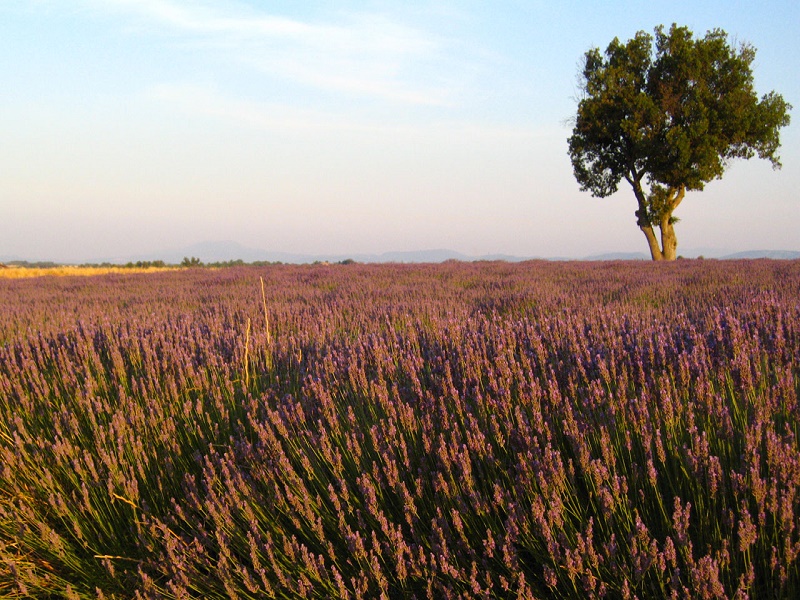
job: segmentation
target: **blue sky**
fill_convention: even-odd
[[[578,66],[585,50],[675,21],[700,34],[715,26],[758,48],[755,70],[757,92],[776,91],[800,108],[800,6],[795,0],[751,2],[723,1],[497,2],[225,2],[214,0],[2,0],[0,14],[0,256],[69,261],[124,257],[218,239],[273,251],[340,254],[447,248],[473,255],[501,253],[529,256],[579,256],[612,251],[647,251],[644,238],[635,224],[633,195],[624,187],[612,198],[598,199],[578,190],[567,155],[568,120],[574,115]],[[679,249],[800,249],[800,137],[797,123],[782,131],[782,171],[758,160],[734,163],[723,180],[710,183],[703,193],[691,193],[677,211]]]

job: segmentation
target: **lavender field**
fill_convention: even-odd
[[[800,589],[800,261],[676,261],[672,263],[447,263],[439,265],[307,265],[0,281],[0,598],[796,598]]]

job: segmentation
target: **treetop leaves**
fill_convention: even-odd
[[[673,188],[685,186],[687,190],[701,190],[708,181],[721,177],[730,159],[760,156],[779,168],[780,127],[788,126],[790,105],[777,93],[771,92],[759,99],[753,88],[752,64],[756,51],[749,43],[732,47],[722,29],[710,30],[703,38],[695,39],[688,28],[674,25],[667,31],[660,25],[653,36],[641,31],[625,44],[615,37],[602,54],[596,47],[585,54],[581,84],[583,93],[569,147],[575,175],[582,189],[600,197],[613,194],[622,178]]]

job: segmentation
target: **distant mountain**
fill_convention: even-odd
[[[650,256],[644,253],[638,252],[612,252],[584,257],[582,260],[587,261],[600,261],[623,260],[650,260]]]
[[[358,262],[381,263],[391,262],[400,263],[440,263],[448,260],[465,261],[497,261],[518,262],[531,259],[531,257],[523,257],[500,254],[495,254],[476,256],[469,255],[446,249],[432,249],[434,250],[388,252],[380,254],[365,254],[349,256]]]
[[[555,261],[567,260],[599,261],[624,260],[647,261],[651,258],[644,252],[610,252],[591,255],[580,258],[572,257],[526,257],[502,254],[490,254],[478,256],[469,255],[446,249],[436,249],[416,251],[398,251],[375,254],[307,254],[270,251],[249,247],[230,240],[224,241],[206,241],[181,248],[176,248],[164,251],[120,257],[92,259],[83,262],[122,264],[130,262],[160,260],[170,264],[180,264],[184,258],[198,257],[204,263],[223,262],[241,260],[247,263],[259,261],[293,264],[305,264],[317,262],[339,262],[349,259],[364,263],[439,263],[449,260],[466,261],[496,261],[517,262],[526,260],[543,259]],[[759,250],[732,253],[714,248],[689,248],[680,253],[687,258],[701,257],[724,259],[800,259],[800,251]],[[8,263],[33,259],[10,255],[2,255],[0,262]]]
[[[687,250],[680,254],[687,258],[696,258],[701,257],[725,260],[748,259],[759,259],[763,258],[788,260],[795,259],[800,259],[800,252],[794,251],[761,250],[737,252],[738,253],[725,253],[718,250],[710,249],[703,249],[703,251],[697,250]],[[584,257],[580,260],[590,261],[617,260],[650,260],[650,256],[644,253],[632,253],[619,252],[615,253],[608,253]]]
[[[404,251],[388,252],[377,255],[356,255],[353,259],[362,262],[391,262],[404,263],[427,262],[443,262],[449,260],[455,260],[464,261],[473,260],[469,256],[453,251],[445,249],[435,249],[424,251]]]
[[[731,249],[714,247],[694,247],[688,248],[678,247],[678,254],[686,258],[696,258],[700,257],[709,258],[721,258],[724,256],[733,252]]]
[[[726,255],[721,258],[726,259],[758,259],[762,258],[787,260],[800,259],[800,251],[786,251],[764,250],[755,250],[753,251],[745,251]]]
[[[302,255],[276,252],[268,252],[263,250],[247,247],[234,241],[207,241],[180,248],[170,249],[164,251],[113,259],[108,262],[130,262],[162,260],[169,264],[178,264],[186,257],[195,257],[204,262],[221,262],[239,260],[246,262],[264,261],[277,262],[304,262]]]
[[[161,260],[169,264],[178,264],[186,257],[196,257],[205,263],[241,260],[248,263],[257,261],[278,262],[296,264],[319,262],[338,262],[349,259],[364,263],[437,263],[449,260],[469,261],[480,260],[503,260],[511,262],[526,260],[529,258],[498,254],[481,256],[469,256],[455,251],[444,249],[437,249],[417,251],[399,251],[376,254],[308,254],[268,251],[248,247],[233,241],[207,241],[177,249],[107,260],[107,262],[120,263]]]

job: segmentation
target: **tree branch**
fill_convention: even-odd
[[[675,192],[674,197],[670,200],[669,205],[669,215],[671,216],[672,212],[678,207],[684,198],[686,193],[686,189],[685,185],[680,185]]]

